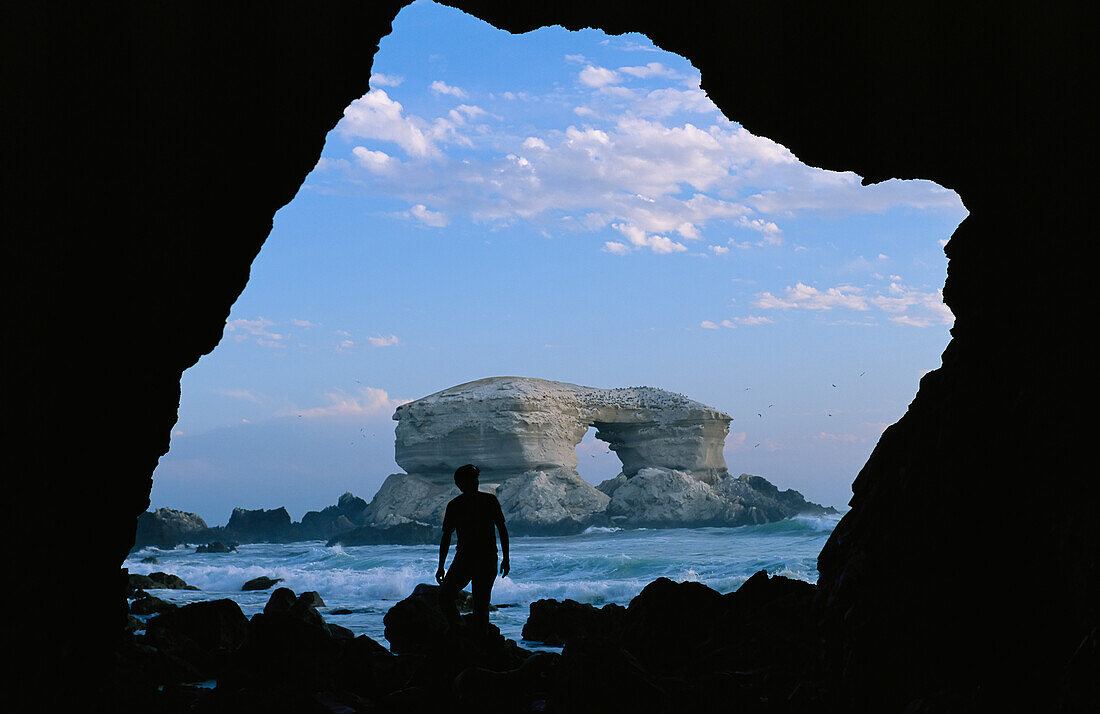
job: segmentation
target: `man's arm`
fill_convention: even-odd
[[[509,542],[507,528],[502,518],[497,524],[498,531],[499,531],[502,556],[500,571],[501,577],[506,577],[510,571],[509,556]]]
[[[439,560],[438,568],[435,576],[438,583],[442,584],[445,574],[444,568],[449,548],[451,537],[451,531],[444,530],[440,543]]]

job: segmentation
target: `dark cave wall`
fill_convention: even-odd
[[[1081,258],[1091,233],[1082,229],[1089,202],[1079,178],[1093,146],[1079,100],[1089,86],[1080,58],[1086,25],[1074,5],[914,3],[624,3],[587,1],[542,4],[467,1],[452,4],[512,32],[549,24],[644,32],[660,46],[688,57],[702,72],[704,88],[732,119],[787,146],[810,165],[855,171],[871,179],[926,177],[960,192],[971,214],[950,241],[946,299],[958,319],[941,369],[926,376],[906,417],[887,431],[854,484],[852,507],[821,556],[820,616],[828,623],[828,663],[855,708],[895,712],[921,696],[981,706],[1015,686],[1025,693],[1066,687],[1064,663],[1096,619],[1096,532],[1091,474],[1076,463],[1088,441],[1080,403],[1092,401],[1091,364],[1075,307],[1090,304],[1088,266]],[[38,398],[12,436],[27,447],[30,465],[15,496],[27,503],[50,503],[56,525],[38,539],[41,552],[61,552],[77,538],[103,545],[61,572],[28,558],[47,604],[63,607],[66,584],[76,577],[88,585],[87,626],[76,636],[64,618],[35,623],[36,631],[76,657],[96,658],[117,624],[117,567],[132,543],[134,519],[148,504],[150,477],[176,419],[181,372],[214,347],[277,209],[293,197],[347,103],[366,92],[373,52],[402,2],[126,3],[110,6],[56,5],[5,18],[3,53],[19,100],[10,156],[22,179],[12,193],[18,240],[11,253],[10,303],[19,323],[13,347]],[[60,403],[83,408],[80,429]],[[18,514],[21,529],[31,528],[33,514]]]

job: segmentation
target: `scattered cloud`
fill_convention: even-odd
[[[356,393],[349,393],[342,390],[335,390],[324,395],[324,405],[303,409],[287,409],[279,413],[280,417],[296,415],[304,418],[365,417],[392,414],[397,407],[412,400],[391,398],[385,390],[373,387],[364,387]]]
[[[607,68],[594,66],[590,64],[583,69],[578,74],[578,79],[581,84],[587,87],[596,88],[601,88],[620,83],[622,80],[619,74],[613,70]]]
[[[710,330],[715,330],[720,329],[718,325],[711,321],[705,320],[700,323],[700,327]]]
[[[372,73],[369,83],[371,87],[381,87],[386,86],[393,87],[400,86],[404,80],[403,76],[378,73]]]
[[[402,214],[408,217],[414,219],[426,226],[433,227],[445,227],[448,223],[446,215],[440,212],[430,210],[422,204],[416,204]]]
[[[462,99],[468,96],[466,92],[459,87],[451,86],[440,80],[436,80],[431,83],[430,88],[432,92],[438,95],[447,95]]]
[[[275,326],[274,322],[263,317],[252,320],[240,318],[231,320],[226,323],[225,332],[232,334],[234,341],[242,342],[252,339],[261,346],[272,348],[280,348],[285,347],[286,334],[282,332],[276,332],[270,329]]]
[[[400,339],[395,335],[391,334],[387,336],[380,336],[368,337],[368,341],[373,348],[396,346],[400,344]]]
[[[954,317],[949,308],[943,303],[942,290],[924,291],[893,281],[884,292],[878,289],[842,285],[822,290],[800,282],[793,286],[788,286],[780,296],[765,292],[757,294],[754,306],[764,309],[827,311],[835,309],[845,309],[865,312],[875,308],[887,314],[889,320],[896,323],[918,327],[926,327],[936,324],[949,325],[953,323]]]
[[[250,390],[244,389],[218,389],[216,393],[231,398],[250,402],[258,404],[262,401],[260,397]]]

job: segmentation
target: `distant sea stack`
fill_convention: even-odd
[[[458,493],[452,481],[454,469],[469,462],[481,467],[482,489],[498,495],[510,530],[518,534],[574,533],[590,525],[661,526],[743,525],[777,520],[804,512],[823,513],[833,510],[809,503],[794,491],[781,492],[761,477],[730,477],[722,450],[732,417],[718,410],[675,393],[649,387],[602,389],[534,378],[496,376],[452,387],[397,408],[395,460],[407,472],[389,476],[363,514],[366,522],[380,527],[412,522],[440,524],[446,503]],[[576,447],[591,426],[618,456],[624,468],[617,477],[594,487],[578,476]]]

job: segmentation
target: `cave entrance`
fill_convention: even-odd
[[[623,465],[615,452],[610,449],[608,443],[596,437],[597,429],[594,425],[589,426],[581,442],[577,444],[576,449],[578,463],[577,472],[587,482],[597,486],[602,482],[615,477],[622,471]]]
[[[397,405],[453,385],[493,375],[524,375],[602,387],[651,385],[690,395],[735,417],[724,451],[730,471],[760,474],[819,503],[841,506],[883,428],[903,415],[921,373],[938,366],[952,320],[938,293],[947,271],[942,246],[965,212],[955,195],[929,182],[909,181],[862,187],[858,176],[805,167],[789,150],[730,121],[708,99],[691,62],[657,48],[643,36],[547,28],[513,36],[451,8],[420,1],[402,9],[375,57],[369,93],[351,102],[295,199],[280,211],[217,349],[186,373],[173,447],[156,469],[151,503],[203,514],[213,524],[226,522],[232,507],[287,508],[293,518],[330,505],[346,490],[367,499],[395,471],[392,415]],[[577,458],[585,478],[597,481],[613,468],[582,442]]]

